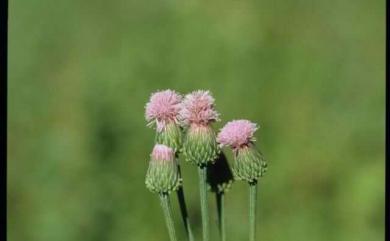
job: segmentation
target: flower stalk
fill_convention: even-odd
[[[172,210],[169,198],[170,197],[166,194],[159,194],[161,206],[162,207],[165,219],[168,232],[170,239],[170,241],[177,241],[177,239],[174,224],[173,219]]]
[[[216,199],[218,215],[218,227],[221,241],[226,241],[226,233],[225,214],[225,193],[216,193]]]
[[[207,193],[207,183],[206,185],[207,177],[207,168],[208,167],[204,166],[203,167],[199,166],[198,168],[199,180],[200,195],[201,209],[202,224],[203,234],[203,241],[209,241],[210,236],[209,225],[209,214],[208,210]]]
[[[257,183],[255,182],[249,184],[249,241],[255,241],[256,231],[256,210],[257,190]]]

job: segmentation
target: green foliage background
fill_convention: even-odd
[[[258,239],[266,241],[294,241],[299,240],[322,241],[378,241],[384,239],[384,195],[385,1],[341,0],[296,0],[188,1],[80,0],[55,1],[43,0],[9,0],[8,175],[7,207],[8,241],[91,241],[108,240],[112,241],[135,240],[156,241],[169,239],[157,197],[145,189],[144,178],[154,135],[153,130],[146,127],[143,112],[150,93],[160,89],[172,88],[184,93],[197,89],[210,89],[214,95],[223,121],[215,125],[216,130],[230,119],[245,118],[260,123],[261,128],[257,135],[258,143],[269,162],[269,171],[260,183]],[[228,240],[247,240],[247,185],[236,182],[226,199]],[[200,222],[197,177],[194,167],[183,162],[185,191],[192,222],[199,240]],[[175,196],[173,196],[176,223],[180,237],[184,239]],[[212,238],[218,241],[214,215]],[[215,204],[212,195],[210,199],[211,210],[215,213]]]

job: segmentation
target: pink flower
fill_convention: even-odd
[[[251,122],[247,120],[234,120],[227,123],[220,131],[217,137],[217,141],[223,146],[229,146],[234,149],[236,149],[241,147],[246,146],[250,143],[255,141],[254,133],[258,128],[256,124]]]
[[[199,91],[194,91],[186,95],[182,103],[182,107],[179,114],[179,118],[184,125],[196,124],[197,125],[207,125],[211,122],[218,121],[219,113],[215,111],[214,106],[214,98],[211,96],[209,91],[197,90]]]
[[[145,117],[148,122],[148,125],[156,124],[157,131],[161,132],[168,123],[173,122],[178,123],[178,119],[177,119],[179,112],[181,106],[182,96],[176,92],[168,89],[169,90],[159,91],[151,95],[150,100],[146,105],[145,109]]]
[[[157,161],[170,161],[174,160],[174,153],[173,149],[165,145],[157,144],[156,144],[153,149],[151,156],[152,160]]]

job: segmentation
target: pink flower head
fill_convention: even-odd
[[[179,115],[181,122],[185,125],[195,124],[200,125],[206,125],[214,121],[218,121],[219,114],[214,108],[214,99],[211,95],[209,91],[198,90],[186,95],[182,103],[182,107],[180,111]]]
[[[174,160],[174,153],[173,149],[165,145],[157,144],[156,144],[153,149],[151,156],[152,160],[159,161],[170,161]]]
[[[151,95],[150,100],[146,105],[145,117],[148,122],[148,125],[156,124],[157,131],[162,131],[165,126],[170,122],[178,123],[177,119],[181,105],[180,104],[182,100],[182,96],[176,92],[168,89],[169,90],[159,91]]]
[[[217,141],[223,146],[229,146],[234,149],[236,149],[247,145],[251,142],[255,142],[254,133],[258,128],[256,124],[251,122],[247,120],[234,120],[227,123],[220,131],[217,137]]]

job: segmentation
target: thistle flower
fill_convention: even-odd
[[[145,117],[148,122],[148,125],[156,124],[157,131],[162,131],[168,122],[173,122],[177,123],[178,121],[177,117],[180,110],[181,100],[182,100],[182,96],[176,92],[168,89],[169,90],[160,91],[156,92],[151,95],[150,100],[146,105]]]
[[[182,103],[182,107],[179,113],[179,119],[183,125],[187,127],[187,134],[183,144],[183,153],[187,161],[198,165],[199,166],[203,166],[214,162],[219,152],[215,134],[210,125],[211,123],[219,120],[219,114],[214,108],[214,98],[211,96],[209,91],[198,90],[186,95]]]
[[[246,120],[233,120],[235,121],[228,122],[221,130],[217,137],[217,140],[221,146],[229,146],[233,151],[235,158],[233,169],[233,172],[236,179],[247,181],[249,184],[249,241],[255,241],[256,221],[256,209],[257,183],[258,179],[265,173],[267,165],[261,153],[254,148],[254,141],[255,143],[254,133],[258,128],[256,124]]]
[[[187,127],[187,131],[182,150],[186,161],[190,162],[198,166],[200,194],[202,219],[203,241],[208,241],[210,236],[209,231],[209,222],[207,198],[207,185],[206,181],[207,177],[207,165],[214,163],[217,156],[220,150],[217,143],[215,134],[210,125],[213,122],[219,120],[219,115],[214,108],[214,98],[210,95],[209,91],[198,90],[186,95],[182,103],[181,109],[179,113],[179,118],[182,124]]]
[[[182,129],[179,123],[178,117],[181,106],[182,96],[176,92],[168,89],[169,90],[159,91],[151,95],[150,100],[146,105],[145,110],[145,117],[148,122],[148,126],[155,126],[156,130],[155,143],[163,144],[169,147],[171,147],[176,155],[180,149],[182,140]],[[193,241],[194,239],[190,225],[184,194],[183,186],[181,184],[177,191],[177,196],[184,225],[189,241]],[[181,178],[180,168],[179,164],[177,162],[178,174]]]
[[[153,149],[151,156],[151,160],[147,171],[146,178],[145,182],[146,186],[150,191],[155,192],[162,194],[169,193],[178,189],[181,184],[181,179],[178,172],[178,168],[176,163],[175,156],[173,149],[164,145],[156,144]]]
[[[221,146],[227,146],[232,148],[235,158],[235,162],[233,168],[233,172],[236,178],[235,179],[248,181],[250,183],[255,182],[265,173],[267,165],[261,153],[254,148],[254,144],[255,140],[254,135],[255,132],[258,128],[256,124],[251,122],[247,120],[236,120],[229,122],[222,128],[217,137],[217,141],[219,142]]]
[[[227,123],[221,130],[217,137],[217,141],[223,146],[228,146],[235,150],[243,146],[247,146],[255,141],[254,134],[258,128],[256,124],[251,122],[247,120],[236,120]]]
[[[214,110],[214,104],[215,100],[211,95],[209,91],[197,90],[185,96],[185,97],[182,103],[182,107],[179,113],[179,118],[183,124],[187,126],[190,125],[207,125],[215,121],[219,121],[219,113]]]
[[[180,149],[182,136],[178,118],[179,113],[181,106],[182,96],[176,92],[168,89],[169,90],[160,91],[156,92],[151,95],[150,100],[146,105],[145,110],[145,118],[148,122],[148,126],[156,126],[156,142],[160,144],[164,144],[174,149],[175,152]]]

